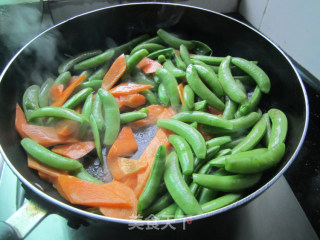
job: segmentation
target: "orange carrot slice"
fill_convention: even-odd
[[[104,77],[103,80],[101,88],[106,90],[110,90],[117,81],[119,80],[126,70],[126,62],[124,54],[122,54],[116,59]]]
[[[81,142],[68,144],[62,145],[57,145],[52,148],[52,151],[59,154],[73,159],[77,159],[81,158],[86,155],[90,152],[95,148],[95,144],[93,141],[90,141],[86,142]]]
[[[149,110],[148,115],[146,118],[136,121],[130,124],[131,127],[135,128],[139,128],[143,127],[156,123],[159,118],[159,117],[163,111],[164,111],[165,107],[161,105],[151,105],[146,108]]]
[[[177,87],[178,93],[183,107],[184,105],[185,107],[185,103],[183,95],[183,87],[184,89],[183,83],[180,83]]]
[[[131,189],[122,183],[115,181],[110,182],[105,184],[98,184],[90,182],[68,175],[60,175],[54,183],[58,191],[69,201],[74,204],[76,204],[93,207],[103,207],[101,206],[110,207],[133,207],[132,199],[128,199],[128,197],[132,191]]]
[[[23,130],[23,125],[28,124],[24,113],[20,106],[17,103],[16,105],[16,110],[15,123],[15,127],[20,136],[23,138],[27,137],[27,136]]]
[[[50,105],[58,107],[62,106],[72,93],[75,88],[76,88],[78,84],[80,84],[82,80],[86,77],[86,75],[82,75],[75,81],[68,86],[63,92],[61,96],[55,102]]]
[[[27,136],[35,141],[41,145],[47,147],[52,146],[58,144],[74,143],[79,141],[75,138],[71,137],[66,137],[62,136],[57,133],[55,128],[46,126],[41,126],[25,124],[22,124],[22,127],[23,131]]]
[[[111,147],[108,154],[108,158],[118,157],[119,156],[123,156],[134,153],[138,148],[138,146],[133,133],[132,129],[129,127],[123,127],[120,132],[117,138]]]
[[[153,88],[153,86],[151,85],[145,84],[147,85],[142,84],[128,83],[122,83],[113,88],[108,91],[115,97],[128,95],[140,92],[147,89]]]
[[[50,91],[49,96],[51,100],[55,101],[59,99],[62,95],[64,87],[64,85],[62,84],[55,84],[51,87]]]
[[[160,63],[149,58],[145,57],[138,63],[138,67],[140,67],[140,68],[144,73],[149,74],[151,73],[155,73],[157,69],[162,67],[162,65]]]
[[[126,107],[135,108],[145,104],[146,100],[145,96],[144,96],[140,94],[136,93],[137,94],[132,94],[124,96],[116,97],[117,103],[118,101],[119,109],[122,110]]]
[[[73,132],[74,134],[75,130],[79,128],[79,123],[68,119],[62,119],[56,123],[56,130],[59,135],[66,136],[70,136]]]

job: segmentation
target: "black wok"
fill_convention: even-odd
[[[258,186],[253,189],[241,200],[224,208],[208,213],[189,218],[193,220],[209,218],[247,203],[262,193],[268,188],[283,174],[293,161],[302,145],[307,130],[309,110],[307,96],[302,82],[294,67],[284,52],[268,39],[257,31],[250,27],[236,20],[218,13],[194,7],[173,4],[141,3],[115,6],[87,13],[68,20],[49,29],[36,37],[20,50],[9,63],[4,70],[0,77],[0,136],[1,152],[6,162],[23,184],[27,191],[39,201],[50,205],[51,211],[58,212],[72,218],[79,218],[94,222],[123,224],[134,223],[135,221],[110,218],[89,213],[81,210],[66,202],[49,183],[42,181],[35,172],[27,167],[26,154],[20,145],[20,139],[14,127],[15,109],[15,103],[21,104],[22,96],[26,88],[34,83],[40,85],[48,76],[57,76],[57,67],[65,58],[64,54],[73,55],[87,50],[98,49],[103,49],[124,43],[135,37],[144,33],[154,34],[158,28],[163,28],[179,35],[186,39],[196,39],[211,45],[214,56],[237,56],[257,61],[270,77],[272,85],[270,94],[265,96],[262,101],[262,110],[264,111],[272,107],[280,108],[286,113],[289,123],[288,135],[286,142],[287,148],[285,156],[280,164],[266,173]],[[174,223],[182,223],[183,219],[160,221],[157,224]]]

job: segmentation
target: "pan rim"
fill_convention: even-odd
[[[160,225],[167,224],[173,224],[184,223],[187,219],[192,221],[214,216],[242,205],[252,200],[260,195],[279,179],[292,163],[297,156],[302,146],[306,136],[309,122],[309,103],[307,93],[305,87],[301,78],[293,63],[283,50],[269,38],[251,26],[234,18],[218,12],[199,7],[176,3],[148,2],[141,2],[139,3],[133,3],[119,4],[100,8],[76,15],[61,22],[45,30],[30,40],[12,57],[3,70],[0,76],[0,85],[5,74],[11,65],[23,50],[26,48],[35,40],[51,30],[74,19],[97,12],[103,11],[107,9],[115,8],[138,5],[157,5],[176,6],[204,11],[215,14],[236,22],[250,29],[262,37],[276,48],[288,62],[296,75],[298,79],[303,93],[305,104],[305,121],[302,135],[298,145],[291,157],[286,164],[277,174],[261,187],[247,196],[227,206],[214,211],[197,215],[178,219],[162,220],[135,220],[121,219],[103,216],[87,212],[62,202],[48,195],[39,189],[22,176],[18,170],[13,166],[0,145],[0,152],[4,160],[9,167],[24,185],[30,189],[41,198],[54,204],[71,213],[75,213],[81,217],[86,217],[95,220],[125,224],[137,224],[141,225],[156,224]]]

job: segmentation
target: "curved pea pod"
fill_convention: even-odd
[[[104,144],[109,145],[113,144],[113,143],[117,137],[120,129],[120,113],[117,101],[115,99],[111,93],[103,89],[98,89],[98,93],[102,102],[105,114],[105,127]]]
[[[228,143],[232,141],[231,137],[229,136],[223,136],[219,137],[215,137],[207,141],[206,142],[207,148],[210,148],[216,146],[220,146]]]
[[[82,109],[82,113],[81,113],[84,119],[84,120],[81,124],[79,130],[79,135],[81,139],[83,138],[86,133],[87,129],[89,125],[89,120],[91,115],[93,102],[93,94],[91,93],[87,96],[86,100],[83,105]]]
[[[109,61],[115,54],[115,50],[113,49],[109,49],[104,52],[100,54],[85,60],[80,62],[75,65],[74,66],[74,70],[84,70],[93,68],[105,63]]]
[[[239,193],[229,193],[212,200],[201,205],[202,210],[206,213],[209,212],[216,210],[231,204],[235,202],[243,197],[243,194]]]
[[[251,154],[254,150],[246,152],[242,152],[242,157],[238,157],[233,155],[225,159],[225,169],[230,172],[234,173],[249,174],[258,173],[266,170],[271,168],[279,163],[285,153],[285,143],[279,143],[279,144],[266,151],[259,154]]]
[[[64,86],[65,87],[66,87],[71,77],[71,73],[68,71],[64,72],[62,72],[55,80],[54,84],[63,84]]]
[[[104,119],[102,111],[102,102],[99,95],[100,94],[96,94],[93,103],[92,110],[92,114],[95,120],[97,126],[100,131],[102,131],[104,128]]]
[[[99,130],[95,119],[93,115],[91,113],[89,121],[92,131],[95,143],[95,145],[98,157],[100,161],[101,165],[103,165],[104,164],[102,154],[101,144]]]
[[[181,44],[179,50],[180,48],[180,54],[182,59],[188,67],[189,64],[191,64],[190,54],[187,47],[183,44]]]
[[[170,102],[170,99],[166,91],[165,87],[163,83],[160,83],[159,87],[158,88],[158,97],[160,101],[164,106],[168,106]]]
[[[238,117],[241,116],[247,115],[247,114],[256,110],[259,104],[262,97],[262,93],[259,87],[257,86],[254,91],[251,97],[247,102],[240,105],[239,109],[236,114]]]
[[[149,53],[151,53],[155,51],[160,50],[166,48],[163,45],[155,43],[142,43],[133,48],[130,54],[131,55],[136,52],[142,49],[146,49]]]
[[[180,121],[173,119],[162,119],[157,121],[157,126],[163,128],[167,129],[174,132],[179,135],[185,138],[185,139],[191,146],[195,154],[198,158],[202,159],[206,157],[206,143],[203,137],[200,132],[189,125]]]
[[[266,122],[267,126],[266,132],[264,137],[263,139],[265,146],[268,146],[269,144],[271,132],[271,125],[270,118],[268,114],[269,113],[266,113],[262,115],[262,118],[264,118]]]
[[[209,66],[202,62],[197,60],[192,60],[192,62],[197,70],[198,74],[203,81],[205,81],[205,82],[218,97],[222,97],[224,94],[223,88],[222,87],[218,79],[218,77],[217,75]]]
[[[195,104],[194,101],[194,97],[195,99],[194,93],[190,86],[189,85],[185,85],[183,91],[183,97],[186,105],[189,110],[193,109]]]
[[[186,140],[182,137],[177,135],[170,135],[169,140],[169,141],[173,146],[178,155],[178,157],[182,171],[182,172],[184,175],[188,175],[192,174],[194,167],[194,159],[192,151],[189,145]]]
[[[35,110],[30,116],[30,120],[40,117],[55,117],[67,119],[82,123],[83,122],[83,118],[82,115],[71,109],[58,107],[45,107]]]
[[[142,213],[143,216],[146,217],[150,216],[152,214],[159,212],[163,209],[164,209],[172,204],[173,200],[170,194],[167,191],[167,193],[163,195],[153,202],[149,207],[145,209]]]
[[[186,112],[181,112],[173,116],[172,119],[175,119],[184,122],[195,122],[206,125],[213,126],[225,129],[233,129],[233,125],[230,120],[226,120],[213,114],[208,113],[199,111],[184,111]]]
[[[196,111],[200,111],[202,112],[206,111],[207,107],[206,109],[207,105],[207,101],[206,100],[202,100],[202,101],[195,102],[194,106],[194,110]]]
[[[80,83],[76,88],[75,87],[74,93],[76,93],[86,88],[90,88],[94,91],[96,91],[100,88],[102,84],[102,80],[90,80],[92,81],[88,81]]]
[[[223,89],[227,96],[235,102],[240,103],[244,102],[247,98],[247,97],[245,93],[236,83],[233,77],[230,68],[230,64],[231,58],[232,57],[228,56],[221,62],[223,63],[220,64],[218,76],[219,74],[219,80],[223,88]]]
[[[50,78],[48,78],[41,86],[39,94],[39,107],[45,107],[49,105],[49,98],[50,90],[52,87],[54,83],[54,80]]]
[[[64,61],[58,68],[58,70],[59,74],[63,74],[62,73],[67,71],[71,69],[75,64],[82,61],[100,54],[103,52],[100,50],[92,50],[94,51],[89,51],[81,53]]]
[[[97,179],[91,175],[86,171],[84,167],[81,167],[80,169],[70,172],[71,174],[80,179],[91,182],[98,184],[103,184],[105,183]]]
[[[232,154],[239,152],[243,152],[249,150],[253,148],[258,144],[265,134],[267,126],[267,124],[264,118],[261,118],[254,126],[252,129],[244,139],[232,149]]]
[[[165,170],[166,154],[166,149],[162,144],[158,149],[154,160],[153,163],[151,172],[145,187],[143,191],[138,200],[137,209],[138,212],[142,212],[144,210],[155,200],[157,193],[159,187]]]
[[[91,75],[88,79],[88,81],[99,80],[103,79],[105,75],[109,69],[110,67],[110,61],[105,64],[101,66],[101,67],[91,74]]]
[[[200,205],[184,180],[180,171],[178,160],[176,153],[173,150],[167,157],[166,167],[164,175],[164,180],[168,190],[175,202],[187,215],[194,215],[201,214],[202,212]]]
[[[150,53],[145,49],[141,49],[129,56],[126,61],[126,69],[124,78],[125,78],[130,75],[133,70],[140,61]]]
[[[186,78],[188,83],[196,95],[197,95],[204,100],[206,100],[209,105],[219,110],[223,110],[225,106],[224,105],[224,104],[212,91],[208,89],[205,85],[200,79],[195,68],[191,63],[187,68],[186,73]]]
[[[226,95],[226,100],[225,107],[222,118],[229,120],[233,119],[235,114],[237,110],[237,103],[236,103],[233,101],[227,96]]]
[[[255,64],[245,59],[241,58],[232,58],[231,62],[249,75],[253,78],[263,93],[269,93],[271,85],[270,80],[266,73],[259,67]]]
[[[166,49],[162,49],[151,53],[146,56],[151,59],[156,59],[160,56],[162,55],[169,59],[173,57],[174,55],[174,49],[172,48],[164,48]]]
[[[250,128],[251,127],[261,118],[261,114],[256,112],[253,112],[245,116],[235,119],[229,120],[232,124],[233,125],[233,129],[227,130],[229,129],[225,129],[209,126],[205,125],[203,126],[203,130],[209,133],[216,134],[229,134],[243,131]]]
[[[258,173],[254,174],[247,174],[245,175],[241,174],[225,176],[221,176],[205,174],[193,174],[193,178],[194,182],[204,187],[223,192],[233,192],[242,191],[251,187],[252,187],[258,183],[261,178],[262,174],[261,173]]]
[[[177,78],[181,78],[185,76],[185,72],[180,69],[176,67],[170,59],[169,59],[164,62],[163,67],[169,71],[173,76]]]
[[[91,88],[85,88],[78,92],[66,101],[62,106],[64,108],[69,108],[71,109],[75,107],[84,101],[87,97],[91,93],[93,89]]]
[[[143,112],[138,111],[134,111],[132,112],[128,112],[120,114],[120,122],[121,124],[125,124],[136,121],[142,119],[146,118],[148,114]]]
[[[162,68],[158,68],[156,71],[156,76],[158,76],[160,78],[164,85],[164,87],[166,91],[169,96],[170,102],[172,107],[175,108],[179,107],[180,105],[180,99],[179,94],[177,88],[178,84],[177,81],[173,75],[169,73],[166,69]]]
[[[139,68],[140,67],[135,67],[132,72],[132,76],[134,80],[134,82],[141,84],[152,85],[155,87],[156,86],[156,83],[142,72]],[[155,89],[157,88],[153,88]]]
[[[180,56],[181,55],[175,54],[174,55],[174,59],[176,64],[178,68],[184,71],[185,71],[187,66],[186,65]]]
[[[267,112],[271,120],[272,125],[271,128],[270,138],[269,140],[268,149],[270,149],[279,144],[284,142],[286,137],[288,126],[288,121],[286,116],[281,110],[277,109],[271,109]]]
[[[212,53],[212,49],[206,44],[200,41],[194,40],[190,41],[195,45],[193,51],[195,54],[206,55],[211,55]]]
[[[190,58],[195,60],[199,60],[207,64],[212,65],[218,65],[218,67],[221,63],[225,58],[225,57],[206,56],[202,55],[194,55],[190,56]]]
[[[152,217],[154,218],[152,219],[157,220],[166,220],[174,218],[175,212],[178,206],[176,203],[173,203],[167,207],[163,209]]]
[[[166,31],[162,29],[159,29],[157,32],[157,34],[161,39],[163,41],[173,48],[178,49],[182,43],[183,44],[189,49],[189,50],[194,48],[195,46],[195,44],[191,41],[181,39]]]
[[[154,105],[158,104],[158,100],[154,93],[151,90],[147,89],[140,92],[143,96],[145,96],[146,99],[149,104]]]
[[[67,170],[67,171],[80,169],[82,166],[82,164],[76,160],[65,157],[55,153],[37,143],[33,140],[29,138],[24,138],[21,142],[22,147],[24,148],[27,153],[36,159],[40,162],[50,167],[51,167],[62,170]]]
[[[22,101],[23,108],[27,121],[34,124],[41,125],[43,124],[42,119],[32,119],[31,116],[33,112],[39,109],[39,101],[40,87],[37,85],[32,85],[28,87],[24,93]]]

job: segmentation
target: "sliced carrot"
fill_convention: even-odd
[[[67,175],[67,172],[65,171],[55,169],[48,166],[37,161],[37,160],[30,156],[28,156],[28,167],[36,170],[39,172],[39,176],[45,178],[44,180],[46,180],[50,182],[52,182],[57,179],[60,175]]]
[[[124,184],[116,181],[114,181],[104,184],[98,184],[90,182],[68,175],[60,175],[54,183],[56,188],[62,196],[66,197],[67,200],[74,204],[76,204],[93,207],[97,206],[100,207],[104,206],[109,207],[133,207],[132,199],[128,199],[132,190]]]
[[[121,181],[122,180],[127,177],[136,173],[139,171],[143,170],[147,167],[147,163],[132,159],[128,158],[116,157],[112,158],[107,158],[106,161],[109,169],[113,178],[113,179]]]
[[[51,87],[50,91],[49,96],[51,100],[56,101],[61,97],[63,92],[64,86],[63,84],[55,84]]]
[[[23,131],[27,136],[35,141],[41,145],[47,147],[59,144],[73,143],[78,142],[78,139],[71,137],[65,137],[58,134],[55,128],[46,126],[41,126],[25,124],[22,124],[22,127]]]
[[[79,128],[79,123],[68,119],[62,119],[57,122],[55,127],[58,134],[64,136],[70,136],[71,134],[75,132],[75,130]]]
[[[99,210],[104,216],[113,217],[113,218],[130,219],[136,219],[137,217],[137,199],[133,191],[129,188],[131,191],[126,195],[126,199],[131,202],[132,206],[133,207],[100,207]]]
[[[207,110],[208,108],[209,113],[219,116],[222,116],[223,112],[223,111],[218,110],[214,108],[209,105],[207,105]]]
[[[15,127],[20,136],[23,138],[27,137],[27,136],[23,130],[22,125],[28,124],[24,113],[20,106],[17,103],[16,105],[16,110],[15,123]]]
[[[79,77],[79,76],[74,75],[76,76],[72,76],[67,84],[67,86],[68,86],[74,83]]]
[[[165,107],[161,105],[150,105],[146,108],[150,111],[148,111],[148,116],[145,118],[134,122],[129,125],[134,128],[139,128],[143,127],[156,123],[159,118],[159,117],[163,111],[164,111]]]
[[[132,129],[129,127],[123,127],[120,132],[117,138],[111,147],[108,154],[108,158],[118,157],[119,156],[123,156],[134,153],[138,148],[138,146],[133,133]]]
[[[95,144],[93,141],[90,141],[86,142],[81,142],[68,144],[62,145],[57,145],[52,148],[52,151],[59,154],[73,159],[77,159],[81,158],[86,155],[90,152],[95,148]]]
[[[80,84],[82,80],[86,77],[86,75],[82,75],[74,82],[69,85],[63,92],[60,98],[55,101],[55,102],[50,105],[58,107],[62,106],[72,93],[75,88],[76,88],[78,84]]]
[[[148,163],[147,164],[147,168],[143,171],[139,172],[137,178],[137,185],[134,191],[138,199],[141,194],[148,180],[152,167],[153,161],[155,157],[157,151],[160,145],[164,145],[167,150],[170,145],[168,132],[160,128],[159,127],[154,138],[152,139],[147,147],[141,155],[138,160],[139,161]]]
[[[177,87],[178,93],[183,107],[184,105],[185,107],[185,103],[183,95],[183,90],[184,86],[183,83],[180,83]]]
[[[126,70],[126,62],[125,55],[123,54],[116,59],[104,77],[103,80],[101,88],[106,90],[110,90],[113,86],[121,77],[125,72]]]
[[[153,86],[152,85],[144,84],[126,83],[122,83],[111,89],[110,90],[109,92],[115,97],[128,95],[140,92],[147,89],[153,88]]]
[[[145,57],[138,63],[138,67],[140,67],[140,68],[144,73],[149,74],[151,73],[155,73],[157,69],[162,67],[162,65],[160,63],[149,58]]]
[[[118,101],[119,109],[122,110],[126,107],[135,108],[145,104],[146,100],[145,96],[144,96],[140,94],[136,93],[137,94],[131,94],[129,95],[116,97],[117,103]]]
[[[119,181],[123,183],[127,186],[133,190],[136,188],[137,184],[137,180],[138,172],[133,174],[132,174],[125,177],[120,180]],[[144,171],[146,169],[140,169],[142,170],[138,170],[140,171]],[[145,166],[146,167],[147,167],[146,163]]]

